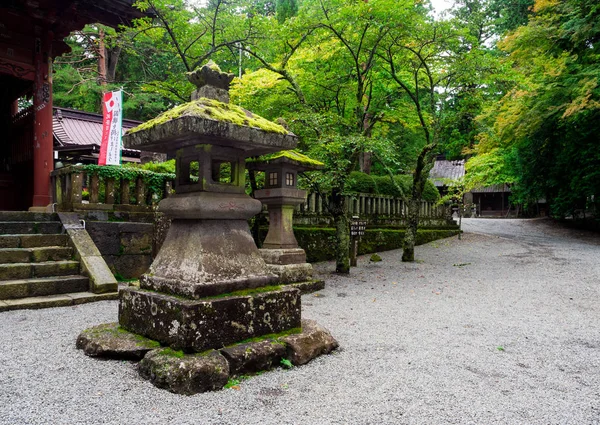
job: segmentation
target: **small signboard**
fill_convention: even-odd
[[[350,231],[350,235],[353,236],[363,236],[367,225],[367,221],[365,220],[353,220],[351,223]]]

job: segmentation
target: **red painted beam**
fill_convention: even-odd
[[[33,207],[47,206],[53,202],[50,193],[50,173],[53,169],[52,93],[52,62],[51,49],[53,33],[49,32],[42,32],[35,42],[34,60],[36,69],[33,104],[34,108],[34,138],[33,161],[34,171]]]

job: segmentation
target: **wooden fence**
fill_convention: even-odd
[[[140,212],[151,211],[159,201],[170,194],[173,182],[166,180],[159,196],[155,190],[150,190],[146,183],[145,174],[151,172],[145,171],[139,172],[137,176],[135,170],[128,170],[126,177],[101,177],[97,173],[87,172],[81,167],[71,166],[56,170],[51,173],[51,183],[53,194],[53,201],[59,211],[92,210],[106,210]]]
[[[51,175],[54,202],[59,211],[98,210],[141,212],[152,211],[159,201],[170,194],[173,186],[173,180],[168,179],[164,180],[164,187],[157,193],[155,186],[151,191],[146,183],[149,171],[127,170],[123,177],[102,177],[96,172],[86,171],[85,166],[70,166],[53,171]],[[405,225],[408,207],[402,199],[384,195],[364,194],[345,194],[347,210],[350,215],[369,220],[370,225]],[[297,207],[294,217],[294,223],[298,225],[333,225],[328,205],[331,201],[331,196],[321,196],[316,193],[310,193],[305,202]],[[451,222],[451,213],[448,207],[432,202],[422,201],[420,207],[420,220],[433,225],[443,225]]]

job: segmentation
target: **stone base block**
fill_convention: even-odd
[[[212,350],[206,353],[187,355],[168,348],[151,351],[143,358],[138,367],[138,371],[143,378],[148,380],[157,387],[166,389],[173,393],[191,395],[202,392],[218,390],[224,387],[229,378],[229,365],[227,361],[219,352]]]
[[[110,323],[93,327],[83,331],[78,337],[76,343],[76,348],[83,350],[86,355],[93,357],[109,358],[123,360],[140,360],[150,351],[160,347],[159,343],[129,332],[124,330],[116,323]]]
[[[251,342],[243,342],[218,350],[208,350],[202,353],[189,354],[169,348],[156,348],[159,343],[125,331],[114,323],[94,327],[82,332],[77,342],[77,348],[81,348],[90,356],[137,360],[144,355],[138,367],[139,374],[159,388],[163,388],[175,393],[189,395],[224,388],[230,377],[255,373],[271,369],[280,365],[283,358],[297,365],[302,365],[323,354],[327,354],[338,347],[338,343],[327,330],[311,320],[301,320],[302,329],[293,329],[280,335],[268,335]]]
[[[313,293],[325,289],[325,282],[322,280],[315,279],[317,280],[312,280],[301,282],[293,283],[289,285],[300,290],[302,295]]]
[[[281,265],[267,264],[269,271],[279,277],[279,283],[286,284],[298,282],[303,282],[311,279],[313,270],[312,265],[308,263],[302,264],[295,264]]]
[[[286,356],[286,345],[276,340],[266,340],[264,341],[239,344],[220,350],[221,354],[226,358],[229,364],[231,376],[236,376],[268,370],[280,365],[280,360]]]
[[[312,320],[302,320],[302,333],[289,336],[279,339],[287,345],[287,358],[295,365],[302,365],[307,363],[311,360],[321,355],[329,353],[339,347],[338,342],[334,339],[328,330],[322,327]]]
[[[294,248],[292,249],[259,249],[260,254],[264,260],[268,264],[276,265],[299,264],[306,263],[306,254],[304,250],[300,248]]]
[[[125,288],[120,291],[119,322],[122,327],[132,332],[160,342],[165,345],[188,352],[200,352],[214,348],[219,348],[252,338],[275,333],[280,333],[300,326],[301,310],[301,302],[300,291],[295,288],[286,287],[278,288],[265,292],[249,293],[245,295],[234,293],[228,296],[195,300],[182,298],[140,289]]]

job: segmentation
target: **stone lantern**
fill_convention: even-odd
[[[300,325],[300,298],[297,290],[291,288],[260,292],[250,302],[247,296],[227,297],[222,296],[266,287],[277,283],[278,277],[269,270],[250,234],[247,221],[261,210],[261,203],[245,194],[245,158],[296,146],[296,137],[280,126],[255,115],[237,106],[228,104],[228,88],[233,75],[222,73],[213,62],[188,76],[198,87],[191,102],[177,107],[127,133],[123,142],[130,148],[167,153],[176,157],[176,194],[160,202],[159,210],[172,220],[163,245],[147,273],[140,278],[140,289],[127,289],[121,292],[119,323],[126,329],[185,351],[199,351],[219,347],[265,334],[281,332]],[[207,297],[223,297],[208,301]]]
[[[296,147],[296,136],[282,127],[229,103],[228,88],[233,76],[222,72],[213,62],[187,76],[197,87],[190,102],[176,107],[128,132],[123,143],[130,148],[169,154],[176,157],[176,193],[160,202],[159,210],[172,220],[164,242],[147,273],[140,278],[140,289],[131,287],[120,290],[119,324],[106,324],[82,331],[76,343],[87,355],[140,360],[139,373],[157,386],[174,392],[189,394],[222,388],[231,376],[256,372],[277,366],[284,357],[297,366],[336,348],[337,344],[329,332],[312,321],[301,319],[300,289],[281,285],[280,279],[265,262],[251,236],[247,220],[262,210],[261,202],[245,194],[245,161],[247,157],[262,155]]]
[[[269,218],[269,229],[260,252],[271,271],[279,276],[280,280],[287,283],[302,282],[310,280],[312,275],[312,266],[306,262],[306,252],[298,246],[293,230],[293,212],[297,206],[305,202],[307,193],[297,188],[297,172],[322,169],[324,164],[296,151],[290,150],[265,155],[256,159],[248,160],[248,168],[252,170],[265,171],[265,177],[264,189],[255,192],[255,198],[268,206]]]

